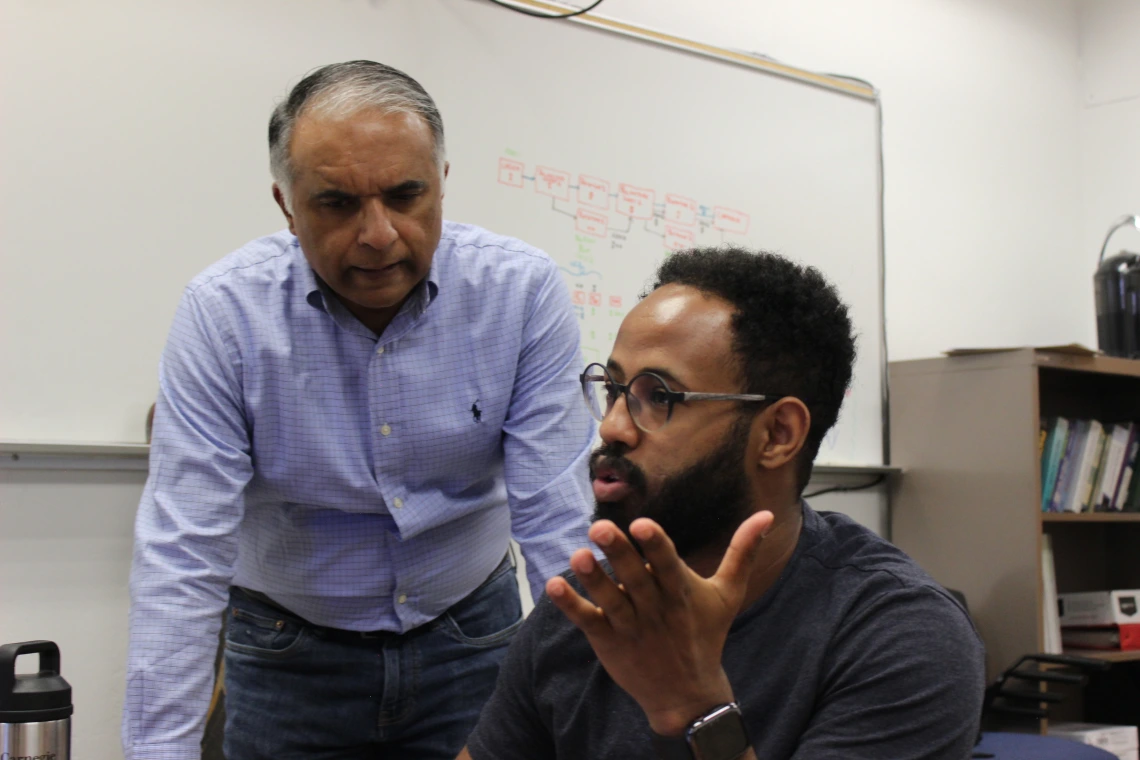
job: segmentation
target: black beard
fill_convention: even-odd
[[[653,494],[649,494],[644,473],[621,455],[625,446],[603,444],[591,456],[591,475],[595,461],[604,458],[617,469],[631,486],[631,496],[619,502],[596,503],[594,519],[610,519],[629,536],[629,525],[637,517],[647,517],[658,523],[672,540],[680,557],[690,557],[700,550],[727,547],[735,531],[751,512],[748,484],[744,464],[751,418],[747,417],[734,424],[718,448],[690,467],[667,478]]]

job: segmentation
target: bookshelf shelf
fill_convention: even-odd
[[[1089,650],[1073,649],[1066,649],[1064,653],[1084,657],[1112,662],[1127,662],[1140,661],[1140,650],[1112,651]]]
[[[987,676],[990,680],[1024,655],[1044,651],[1042,569],[1042,543],[1047,535],[1052,545],[1058,593],[1140,587],[1140,513],[1042,513],[1039,435],[1043,418],[1095,419],[1105,424],[1140,420],[1140,361],[1029,349],[1018,350],[890,363],[892,465],[904,468],[908,477],[895,480],[891,488],[891,539],[945,586],[962,591],[987,649]],[[1140,652],[1080,652],[1111,661],[1140,661]]]
[[[1041,518],[1043,522],[1052,523],[1140,523],[1140,513],[1094,512],[1092,513],[1042,513]]]

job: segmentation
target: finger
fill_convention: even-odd
[[[549,579],[546,584],[546,592],[552,603],[578,628],[588,636],[603,634],[611,630],[609,623],[600,609],[577,593],[565,579],[560,576]]]
[[[658,587],[661,593],[677,596],[683,596],[687,588],[691,571],[677,554],[674,543],[659,525],[649,518],[639,518],[631,524],[630,531],[642,548]]]
[[[731,592],[735,596],[742,598],[752,571],[759,555],[759,549],[763,538],[771,528],[774,520],[772,512],[765,510],[752,515],[742,523],[736,531],[716,573],[714,578],[722,588]]]
[[[570,562],[571,568],[594,604],[602,610],[613,628],[619,630],[628,629],[636,623],[636,612],[624,588],[613,580],[601,566],[590,551],[583,549],[572,555]]]
[[[645,561],[633,546],[623,532],[613,523],[607,520],[599,520],[592,525],[588,534],[591,540],[599,546],[607,557],[617,579],[622,585],[626,593],[626,598],[632,601],[634,610],[658,603],[660,596],[656,580],[646,567]],[[609,615],[610,608],[603,606]]]

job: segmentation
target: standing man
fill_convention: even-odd
[[[197,758],[213,677],[212,666],[222,610],[226,610],[226,755],[231,758],[453,758],[474,724],[522,615],[507,542],[512,533],[523,549],[536,599],[586,534],[589,492],[587,461],[594,427],[579,398],[579,330],[557,268],[545,254],[517,240],[441,219],[447,167],[442,119],[431,97],[408,75],[377,62],[355,61],[322,67],[302,80],[273,114],[268,129],[274,195],[289,229],[251,242],[195,277],[184,293],[163,355],[148,482],[139,507],[131,582],[131,630],[123,736],[127,758]]]
[[[964,609],[902,552],[844,515],[814,511],[801,498],[822,439],[835,423],[852,373],[854,342],[846,307],[820,274],[776,255],[735,249],[702,249],[674,254],[661,265],[653,291],[625,316],[607,364],[588,366],[581,377],[583,391],[599,421],[602,443],[590,462],[598,517],[589,534],[609,560],[602,565],[585,548],[574,553],[566,576],[554,578],[509,651],[496,688],[460,760],[587,758],[595,760],[955,760],[967,759],[977,736],[984,688],[983,647]]]

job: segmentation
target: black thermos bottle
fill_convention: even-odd
[[[1129,358],[1140,358],[1140,255],[1122,251],[1116,255],[1104,259],[1094,275],[1094,290],[1097,322],[1098,344],[1101,351],[1110,356]]]
[[[0,758],[35,758],[39,760],[70,760],[71,717],[73,710],[70,685],[60,674],[60,652],[55,642],[41,640],[10,644],[0,646]],[[33,674],[15,674],[15,662],[19,655],[39,653],[38,673]]]

